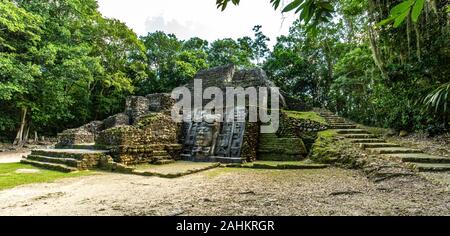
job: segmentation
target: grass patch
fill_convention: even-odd
[[[284,113],[289,117],[296,119],[300,119],[311,120],[322,124],[327,125],[327,123],[325,119],[315,112],[301,112],[297,111],[283,110]]]
[[[62,178],[66,178],[84,176],[94,174],[95,172],[88,171],[84,171],[71,173],[64,173],[56,171],[41,169],[29,165],[18,163],[9,163],[5,164],[0,164],[0,190],[2,190],[16,187],[16,186],[34,183],[38,183],[51,182]],[[40,170],[36,173],[17,173],[16,171],[20,169],[35,170]]]

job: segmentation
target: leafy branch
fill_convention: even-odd
[[[321,22],[329,22],[332,17],[332,13],[334,12],[334,8],[329,0],[294,0],[291,2],[282,9],[283,14],[284,13],[293,11],[297,14],[299,14],[299,18],[306,24],[308,24],[312,21],[314,26]],[[229,2],[231,2],[235,5],[239,5],[240,0],[216,0],[217,8],[223,11],[227,8]],[[275,10],[279,9],[281,5],[281,0],[269,0]]]
[[[398,4],[391,9],[390,14],[388,18],[383,20],[376,25],[381,26],[389,24],[393,22],[393,27],[396,28],[400,26],[405,20],[406,18],[410,16],[412,21],[416,23],[423,10],[425,4],[425,0],[407,0],[400,3]]]

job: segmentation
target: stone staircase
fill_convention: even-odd
[[[423,151],[405,147],[393,143],[389,143],[375,135],[368,132],[367,130],[359,128],[356,124],[349,122],[343,118],[336,115],[328,111],[322,111],[324,110],[318,112],[326,119],[332,129],[336,129],[336,132],[343,137],[363,149],[373,154],[381,155],[384,158],[413,164],[418,171],[425,172],[429,171],[432,172],[441,172],[450,171],[450,158],[431,155],[423,153]]]
[[[48,149],[44,150],[33,150],[31,154],[21,160],[21,163],[28,164],[41,168],[59,171],[68,173],[77,171],[91,169],[97,167],[100,161],[101,157],[105,155],[107,151],[90,150],[78,149]]]
[[[279,137],[275,134],[260,134],[259,140],[258,153],[258,160],[275,161],[297,161],[302,160],[307,153],[306,148],[302,140],[298,138],[290,137]]]
[[[153,152],[153,156],[154,162],[153,160],[152,164],[161,165],[173,163],[175,162],[170,155],[166,150],[156,150],[154,151]]]

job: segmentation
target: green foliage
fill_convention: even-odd
[[[34,1],[18,0],[12,1],[0,0],[0,7],[0,126],[1,136],[13,137],[15,130],[25,136],[26,130],[35,131],[47,135],[122,111],[125,97],[131,94],[144,95],[155,92],[168,92],[192,79],[198,71],[209,67],[233,64],[242,67],[262,66],[270,77],[287,95],[301,99],[310,104],[325,106],[356,121],[372,125],[402,129],[423,129],[429,126],[443,124],[448,126],[449,68],[444,62],[450,61],[448,43],[450,32],[448,25],[448,1],[401,0],[373,1],[338,0],[334,1],[316,0],[292,0],[285,5],[279,0],[269,0],[273,7],[284,12],[295,11],[299,16],[287,36],[279,37],[273,51],[269,52],[267,45],[269,39],[262,33],[261,26],[254,26],[255,37],[244,37],[237,39],[220,39],[211,43],[196,37],[183,41],[172,35],[161,32],[154,32],[140,38],[122,22],[101,17],[96,0],[50,0]],[[224,10],[230,2],[238,6],[240,0],[216,0],[217,6]],[[392,23],[394,27],[378,27]]]
[[[0,123],[0,130],[11,131],[18,127],[24,117],[24,128],[52,134],[62,129],[83,124],[89,120],[100,119],[121,110],[125,96],[132,93],[136,82],[146,77],[146,58],[144,52],[144,47],[135,34],[121,22],[103,18],[97,10],[97,2],[93,0],[60,0],[56,1],[45,0],[41,1],[0,1],[0,8],[2,12],[0,18],[0,68],[0,108],[16,116],[2,116]]]
[[[208,51],[208,61],[211,67],[219,66],[223,65],[234,64],[238,66],[247,67],[253,66],[251,60],[253,55],[248,42],[244,39],[242,39],[237,42],[230,38],[226,39],[222,39],[214,41],[211,45]]]
[[[333,130],[325,130],[327,131],[322,131],[318,133],[318,137],[312,147],[310,155],[310,159],[315,162],[320,163],[327,164],[331,164],[337,161],[340,156],[338,145],[336,139],[337,133]]]
[[[147,74],[151,75],[138,85],[138,94],[144,95],[155,92],[168,92],[177,87],[185,84],[194,77],[196,73],[200,70],[208,68],[206,49],[208,49],[208,42],[198,38],[193,38],[185,42],[180,40],[173,34],[168,35],[163,32],[150,33],[146,36],[140,38],[145,46],[148,59],[148,67],[151,71]]]
[[[396,28],[400,26],[405,20],[410,15],[412,20],[415,24],[418,20],[421,14],[425,4],[425,0],[406,0],[398,4],[391,9],[389,17],[385,19],[378,23],[379,26],[381,26],[394,22],[393,27]]]
[[[271,40],[261,32],[262,25],[258,25],[253,28],[253,30],[255,33],[255,39],[251,44],[251,49],[257,61],[257,64],[260,64],[262,59],[265,59],[270,50],[268,49],[267,42]]]
[[[426,109],[431,110],[437,113],[441,112],[444,114],[449,114],[450,108],[449,110],[450,100],[450,82],[439,87],[431,93],[426,96],[423,101],[424,104]]]
[[[32,1],[18,0],[13,2],[1,0],[0,6],[0,110],[5,111],[0,118],[1,137],[13,138],[13,132],[18,130],[17,138],[25,138],[28,131],[46,135],[53,135],[61,130],[79,126],[89,121],[103,119],[108,116],[122,111],[125,98],[131,94],[144,95],[157,92],[169,92],[174,88],[188,83],[198,71],[213,66],[233,64],[243,67],[253,66],[253,60],[263,60],[267,54],[267,38],[261,31],[261,26],[255,27],[255,40],[249,37],[234,40],[230,39],[218,40],[210,45],[207,41],[195,37],[185,41],[180,40],[174,35],[156,32],[140,38],[123,23],[117,20],[104,18],[98,10],[98,3],[94,0],[52,0]]]
[[[315,26],[322,22],[328,22],[333,18],[332,13],[334,12],[334,8],[330,1],[326,0],[293,0],[282,9],[282,13],[293,11],[295,10],[295,13],[299,13],[299,19],[305,23],[305,24],[309,24],[312,19],[312,26],[316,27]],[[227,7],[229,2],[231,2],[235,5],[239,5],[240,0],[216,0],[217,9],[219,7],[223,12]],[[278,9],[281,5],[281,0],[269,0],[274,9]]]
[[[316,113],[314,112],[305,112],[293,111],[283,110],[283,114],[284,113],[289,117],[296,119],[310,120],[315,121],[319,123],[324,124],[326,125],[327,123],[325,119]]]
[[[308,27],[300,22],[295,23],[288,36],[279,37],[275,47],[264,66],[270,78],[288,94],[305,100],[312,99],[316,106],[325,106],[355,121],[370,125],[410,130],[425,129],[429,126],[448,125],[449,114],[448,109],[448,67],[442,66],[445,61],[449,61],[448,46],[449,29],[446,25],[447,17],[445,10],[447,3],[439,3],[436,7],[422,8],[420,1],[409,2],[392,9],[388,6],[396,6],[400,2],[393,0],[388,5],[370,1],[339,0],[336,4],[336,13],[339,17],[336,21],[317,25],[315,32],[308,31]],[[417,23],[395,29],[366,26],[376,24],[390,13],[400,14],[409,9]],[[428,18],[420,18],[418,13],[426,11]]]

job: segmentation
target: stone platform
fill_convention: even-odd
[[[42,149],[40,150],[33,150],[31,154],[21,160],[21,163],[28,164],[38,167],[48,169],[60,171],[65,172],[72,172],[76,171],[83,170],[93,169],[98,167],[102,158],[106,156],[110,152],[106,150],[75,149]]]

